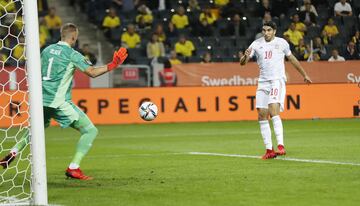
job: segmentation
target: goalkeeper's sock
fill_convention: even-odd
[[[282,121],[279,115],[272,117],[272,121],[275,135],[276,135],[276,137],[278,145],[283,145],[284,147],[283,134],[283,128]]]
[[[268,120],[262,120],[260,121],[259,121],[261,133],[264,143],[266,147],[266,149],[272,150],[272,146],[271,133],[270,125]]]
[[[22,136],[19,142],[11,149],[10,153],[12,153],[16,155],[17,154],[23,150],[25,146],[29,143],[29,131],[27,128],[26,130]]]
[[[75,163],[72,162],[72,164],[71,162],[68,168],[73,170],[74,169],[78,169],[79,167],[79,165]]]
[[[10,152],[11,153],[15,156],[17,155],[19,151],[18,148],[15,147],[11,149]]]

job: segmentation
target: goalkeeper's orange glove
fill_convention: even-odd
[[[126,48],[122,47],[117,51],[115,51],[113,55],[113,59],[112,62],[108,63],[107,66],[108,71],[110,71],[118,67],[118,65],[122,64],[124,62],[128,55],[127,50]]]

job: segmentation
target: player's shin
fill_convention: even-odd
[[[76,121],[70,126],[79,131],[80,131],[81,135],[77,145],[75,154],[73,158],[69,167],[71,169],[76,169],[80,167],[80,164],[84,156],[87,154],[91,147],[93,142],[95,139],[98,133],[97,129],[86,115],[82,116],[81,116],[79,120]]]
[[[17,153],[21,152],[24,148],[29,142],[29,130],[27,127],[26,130],[20,139],[20,141],[12,148],[10,152],[16,156]]]
[[[8,154],[0,160],[0,166],[1,166],[5,169],[13,162],[16,157],[16,155],[24,149],[27,144],[28,146],[29,140],[29,132],[28,128],[26,128],[24,133],[21,137],[19,141],[11,150],[9,154]]]
[[[260,129],[263,140],[266,147],[266,149],[272,150],[272,145],[271,134],[271,130],[270,125],[268,121],[269,120],[260,120],[259,122],[260,126]]]
[[[275,116],[273,116],[272,119],[273,126],[275,135],[276,135],[276,137],[278,145],[284,145],[283,134],[283,128],[282,121],[279,115]]]
[[[73,158],[69,167],[71,169],[77,169],[80,165],[81,161],[86,154],[87,154],[91,147],[93,142],[95,139],[98,133],[98,131],[96,127],[92,125],[92,127],[88,129],[83,133],[82,134],[76,148],[76,152],[74,157]]]

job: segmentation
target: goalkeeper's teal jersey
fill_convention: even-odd
[[[76,68],[80,69],[81,71],[85,71],[91,64],[84,56],[77,51],[70,47],[70,45],[65,42],[60,41],[47,47],[42,51],[41,56],[42,85],[43,95],[43,105],[48,107],[57,108],[65,102],[71,100],[71,93],[73,76]]]

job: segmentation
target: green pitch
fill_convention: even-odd
[[[198,206],[213,205],[313,205],[360,205],[360,119],[351,120],[284,121],[286,147],[288,151],[287,158],[293,158],[311,160],[323,160],[355,163],[359,165],[346,165],[322,163],[308,163],[292,161],[270,160],[266,161],[252,158],[202,155],[192,155],[188,152],[199,152],[261,156],[264,150],[257,122],[200,123],[103,126],[98,126],[100,132],[91,151],[82,163],[82,168],[87,174],[96,177],[91,181],[65,180],[64,172],[73,154],[79,134],[70,129],[50,128],[46,130],[49,202],[52,204],[84,206],[123,205],[170,205]]]

